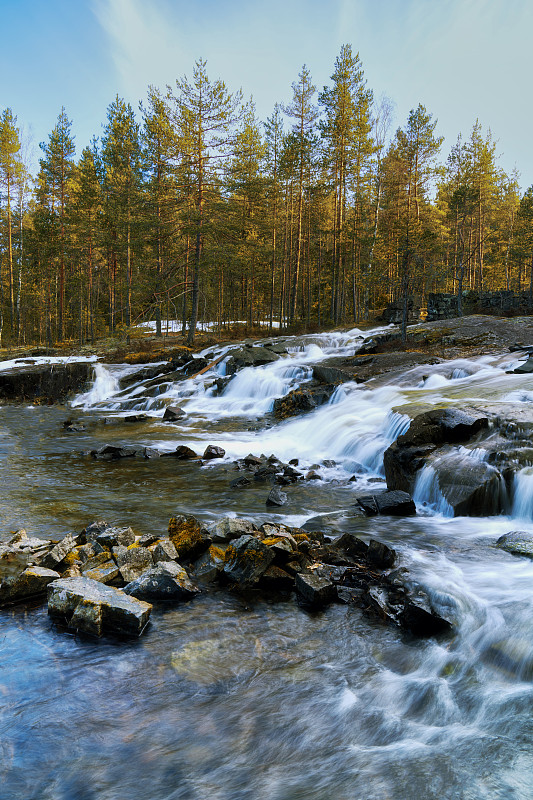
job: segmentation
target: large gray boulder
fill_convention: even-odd
[[[40,566],[43,559],[51,548],[52,542],[28,537],[25,531],[21,529],[6,545],[0,545],[0,602],[7,601],[17,581],[28,566]]]
[[[149,568],[153,565],[153,557],[151,552],[148,548],[140,547],[132,547],[128,548],[120,546],[113,549],[113,553],[117,566],[119,567],[121,576],[125,583],[129,583],[139,577]]]
[[[406,433],[401,435],[384,453],[384,469],[389,490],[412,491],[417,472],[424,466],[435,451],[445,445],[463,443],[468,441],[489,425],[489,417],[484,413],[471,408],[464,410],[453,408],[431,410],[415,417]]]
[[[155,566],[145,572],[141,576],[124,587],[124,592],[139,599],[155,602],[178,602],[188,600],[195,596],[200,590],[190,579],[185,569],[172,560],[168,562],[160,562]]]
[[[225,517],[207,525],[206,530],[209,536],[214,543],[228,542],[234,538],[238,538],[244,534],[252,534],[256,529],[254,523],[249,520],[241,518],[235,518]]]
[[[507,493],[504,478],[498,469],[492,465],[459,455],[451,454],[432,463],[442,495],[453,511],[453,516],[489,516],[499,514],[506,510],[507,502]]]
[[[93,374],[94,366],[91,362],[64,362],[55,364],[39,363],[27,363],[15,364],[12,368],[4,370],[0,373],[0,399],[18,402],[31,401],[41,403],[54,403],[64,398],[68,395],[79,392],[83,389]]]
[[[138,636],[143,632],[148,622],[152,607],[149,603],[137,599],[117,589],[102,584],[87,577],[58,579],[48,585],[48,613],[52,618],[65,624],[71,629],[98,636],[105,634],[120,634]]]
[[[336,599],[337,593],[335,584],[328,579],[313,573],[302,572],[295,575],[295,588],[298,596],[303,603],[308,606],[315,609],[323,608],[328,605]]]

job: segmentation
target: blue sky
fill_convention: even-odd
[[[291,84],[305,62],[319,90],[327,83],[341,45],[348,42],[360,56],[369,86],[377,96],[385,93],[395,104],[394,128],[404,125],[409,111],[421,101],[438,120],[437,132],[445,136],[444,156],[460,132],[467,136],[476,118],[494,133],[501,166],[509,173],[516,165],[523,189],[533,184],[533,99],[530,86],[533,73],[533,0],[283,0],[21,0],[0,0],[2,43],[0,50],[0,110],[9,105],[33,140],[35,162],[39,155],[38,143],[48,137],[63,104],[72,121],[78,152],[96,135],[100,135],[109,103],[117,93],[137,107],[150,83],[163,88],[185,74],[190,75],[196,58],[207,59],[209,76],[224,79],[230,89],[242,88],[246,96],[253,94],[260,119],[270,114],[276,101],[287,102],[291,95]]]

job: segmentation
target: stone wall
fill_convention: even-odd
[[[462,293],[462,309],[463,315],[477,314],[492,314],[496,316],[517,315],[521,314],[525,315],[533,313],[533,303],[530,291],[517,292],[502,290],[491,292],[479,292],[470,290]],[[427,316],[427,321],[457,317],[457,295],[448,293],[432,293],[428,295]]]

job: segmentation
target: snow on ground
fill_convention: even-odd
[[[182,320],[169,320],[167,321],[162,321],[161,328],[163,333],[181,333],[183,326]],[[196,328],[199,331],[210,331],[218,327],[218,322],[198,322]],[[156,320],[151,320],[140,324],[136,327],[145,328],[155,331],[156,329]],[[243,320],[235,320],[227,322],[227,325],[247,325],[248,323]],[[272,326],[274,328],[279,328],[279,321],[273,321]],[[267,320],[260,323],[260,324],[266,327],[269,325],[269,321]]]
[[[45,356],[33,357],[29,356],[20,358],[0,361],[0,371],[5,371],[14,369],[18,369],[25,366],[63,364],[68,363],[93,362],[97,361],[97,356]]]

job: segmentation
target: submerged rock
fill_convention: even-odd
[[[167,406],[164,413],[162,421],[165,422],[174,422],[178,421],[182,419],[186,416],[186,412],[182,408],[175,406]]]
[[[138,600],[118,589],[112,588],[85,577],[60,579],[48,584],[48,613],[55,620],[66,624],[67,628],[98,636],[108,633],[140,636],[148,623],[152,607],[149,603]]]
[[[497,541],[495,546],[512,554],[533,558],[533,534],[522,531],[512,531],[501,536]]]

